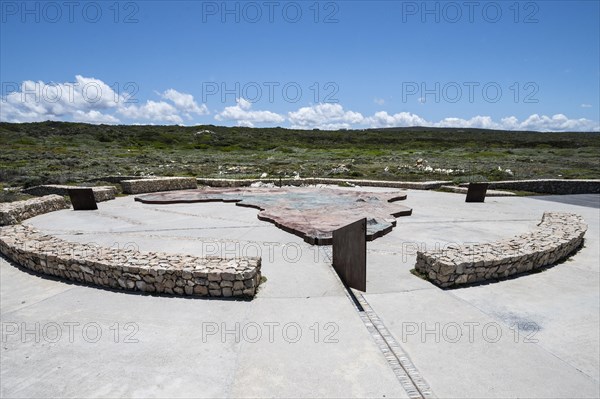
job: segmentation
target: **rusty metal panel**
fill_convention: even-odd
[[[74,210],[96,210],[98,209],[92,188],[73,188],[67,190]]]
[[[367,223],[366,218],[364,218],[355,222],[333,231],[332,239],[333,243],[332,254],[333,252],[333,266],[343,282],[347,285],[361,291],[366,292],[366,227]]]
[[[466,197],[466,202],[484,202],[488,186],[488,183],[469,183],[468,189]]]

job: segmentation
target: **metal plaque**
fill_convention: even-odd
[[[364,292],[366,292],[366,228],[367,220],[364,218],[355,222],[333,231],[332,239],[333,243],[332,254],[333,252],[333,267],[344,283],[348,286]]]
[[[96,210],[98,209],[92,188],[69,188],[68,193],[74,210]]]
[[[466,197],[466,202],[484,202],[488,186],[488,183],[469,183],[468,189]]]

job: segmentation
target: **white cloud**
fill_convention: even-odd
[[[385,100],[381,98],[376,98],[373,100],[375,104],[382,105],[386,104],[385,103]]]
[[[467,119],[455,117],[448,117],[438,121],[429,121],[416,114],[406,112],[402,112],[390,115],[385,111],[376,112],[372,116],[364,117],[360,113],[346,110],[339,104],[319,104],[309,107],[303,107],[294,112],[290,112],[288,119],[292,128],[303,129],[317,128],[322,129],[396,127],[409,127],[413,126],[436,127],[472,128],[514,130],[553,131],[600,131],[600,123],[587,119],[570,119],[562,114],[550,116],[534,114],[521,121],[513,116],[503,118],[496,122],[489,116],[477,116]]]
[[[176,124],[182,124],[183,122],[182,118],[178,115],[177,109],[172,105],[163,101],[158,102],[149,100],[142,106],[132,105],[118,109],[119,113],[131,119],[138,120],[160,121],[165,122],[170,122]]]
[[[88,123],[95,124],[117,124],[120,122],[119,119],[109,114],[104,114],[98,111],[94,110],[89,111],[85,112],[81,110],[76,110],[73,115],[73,121],[78,122]]]
[[[27,122],[42,121],[50,119],[63,120],[76,120],[75,117],[90,120],[96,119],[114,124],[119,120],[114,117],[101,116],[100,111],[113,110],[119,107],[126,100],[101,80],[77,75],[74,82],[56,83],[46,83],[42,81],[23,81],[20,85],[14,84],[8,94],[2,97],[2,106],[0,112],[0,120],[11,122]],[[89,113],[94,110],[97,113]]]
[[[600,131],[599,123],[584,118],[576,119],[570,119],[566,116],[562,114],[556,114],[551,117],[544,115],[533,114],[519,124],[519,129],[522,130],[557,131]]]
[[[48,83],[41,81],[25,81],[19,84],[3,83],[9,93],[0,99],[0,121],[13,122],[32,122],[50,120],[75,121],[79,122],[116,124],[121,122],[119,115],[130,119],[130,123],[143,122],[183,123],[183,118],[192,119],[192,115],[204,115],[209,112],[205,104],[198,105],[192,95],[169,89],[160,94],[165,101],[155,101],[149,100],[141,106],[127,103],[128,98],[116,92],[108,85],[101,80],[77,75],[74,82],[56,83]]]
[[[77,75],[74,82],[50,83],[29,80],[18,83],[2,82],[7,93],[0,100],[0,121],[11,122],[29,122],[55,120],[113,124],[122,123],[138,124],[142,123],[151,124],[156,123],[183,124],[183,120],[193,120],[194,116],[209,114],[206,104],[198,104],[192,95],[172,89],[157,93],[160,97],[157,101],[151,99],[142,104],[128,104],[126,96],[120,94],[99,79]],[[564,114],[545,115],[533,114],[521,120],[514,116],[508,116],[495,121],[489,116],[478,115],[467,119],[455,117],[447,117],[438,121],[430,121],[416,114],[405,112],[389,114],[385,111],[379,111],[370,116],[364,116],[359,112],[344,109],[341,104],[323,103],[303,107],[283,115],[267,110],[253,110],[249,101],[239,97],[235,106],[226,107],[214,117],[219,121],[235,121],[237,125],[250,126],[260,123],[275,125],[287,122],[291,128],[304,129],[336,129],[347,128],[424,126],[545,131],[600,131],[600,123],[584,118],[570,119]],[[581,108],[592,108],[591,104],[581,104]]]
[[[223,111],[214,116],[217,121],[236,121],[237,125],[242,126],[253,127],[255,123],[280,123],[286,120],[284,117],[276,113],[269,111],[265,111],[259,110],[255,111],[251,110],[252,104],[243,98],[239,98],[236,102],[237,104],[234,106],[225,107]]]
[[[73,84],[75,96],[72,103],[75,108],[80,109],[84,108],[91,109],[103,109],[116,108],[121,104],[125,102],[126,98],[118,94],[109,86],[101,80],[93,78],[88,78],[77,74],[75,86]],[[68,96],[63,96],[62,99],[68,99]],[[66,83],[63,85],[70,85],[72,84]]]
[[[321,103],[316,105],[301,108],[294,112],[288,112],[288,118],[293,128],[304,129],[311,128],[328,129],[351,128],[353,125],[362,123],[364,119],[363,115],[357,112],[349,111],[345,111],[340,104],[325,103]]]
[[[199,106],[196,102],[191,94],[181,93],[173,89],[169,89],[162,93],[162,97],[172,102],[178,110],[180,110],[185,113],[188,118],[191,119],[191,115],[189,114],[205,115],[209,113],[207,106],[203,104]]]
[[[411,113],[405,112],[398,113],[391,115],[384,111],[379,111],[372,116],[365,119],[366,125],[370,127],[396,127],[419,126],[425,126],[428,122],[417,115]]]
[[[488,116],[476,116],[467,120],[465,119],[452,117],[448,118],[445,118],[438,122],[433,124],[433,126],[440,127],[470,128],[493,129],[503,129],[501,125],[495,122]]]

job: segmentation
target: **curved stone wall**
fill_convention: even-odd
[[[0,228],[0,252],[18,264],[33,271],[69,280],[124,290],[196,296],[225,297],[254,297],[261,278],[261,259],[253,257],[230,259],[211,257],[202,258],[188,255],[138,251],[134,248],[115,249],[98,247],[93,245],[68,242],[52,236],[43,234],[29,226],[15,225]]]
[[[427,277],[433,283],[441,287],[447,287],[498,279],[548,266],[564,259],[582,245],[587,226],[581,216],[575,214],[546,212],[537,228],[530,232],[508,239],[490,243],[470,245],[450,245],[443,249],[433,251],[417,252],[416,270]]]
[[[17,224],[26,219],[39,215],[63,209],[69,208],[69,206],[63,197],[58,195],[49,195],[38,198],[35,198],[27,200],[7,203],[0,203],[0,226]]]

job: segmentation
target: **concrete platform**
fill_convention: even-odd
[[[29,219],[26,223],[67,240],[111,246],[135,246],[140,249],[199,255],[262,255],[265,281],[253,301],[207,300],[137,295],[60,282],[29,274],[0,259],[2,340],[0,380],[3,397],[409,397],[329,265],[331,248],[312,246],[266,222],[256,220],[256,210],[223,203],[152,205],[135,203],[131,196],[100,204],[97,212],[60,211]],[[405,204],[414,209],[413,216],[400,218],[393,232],[368,244],[367,292],[364,296],[437,397],[598,397],[600,393],[599,279],[600,195],[583,195],[552,197],[489,197],[485,203],[465,203],[463,196],[443,192],[409,191]],[[415,263],[415,247],[447,243],[495,240],[532,229],[546,210],[580,213],[589,225],[585,245],[571,260],[539,273],[488,285],[444,291],[409,273]],[[361,190],[384,191],[391,189],[363,188]]]

